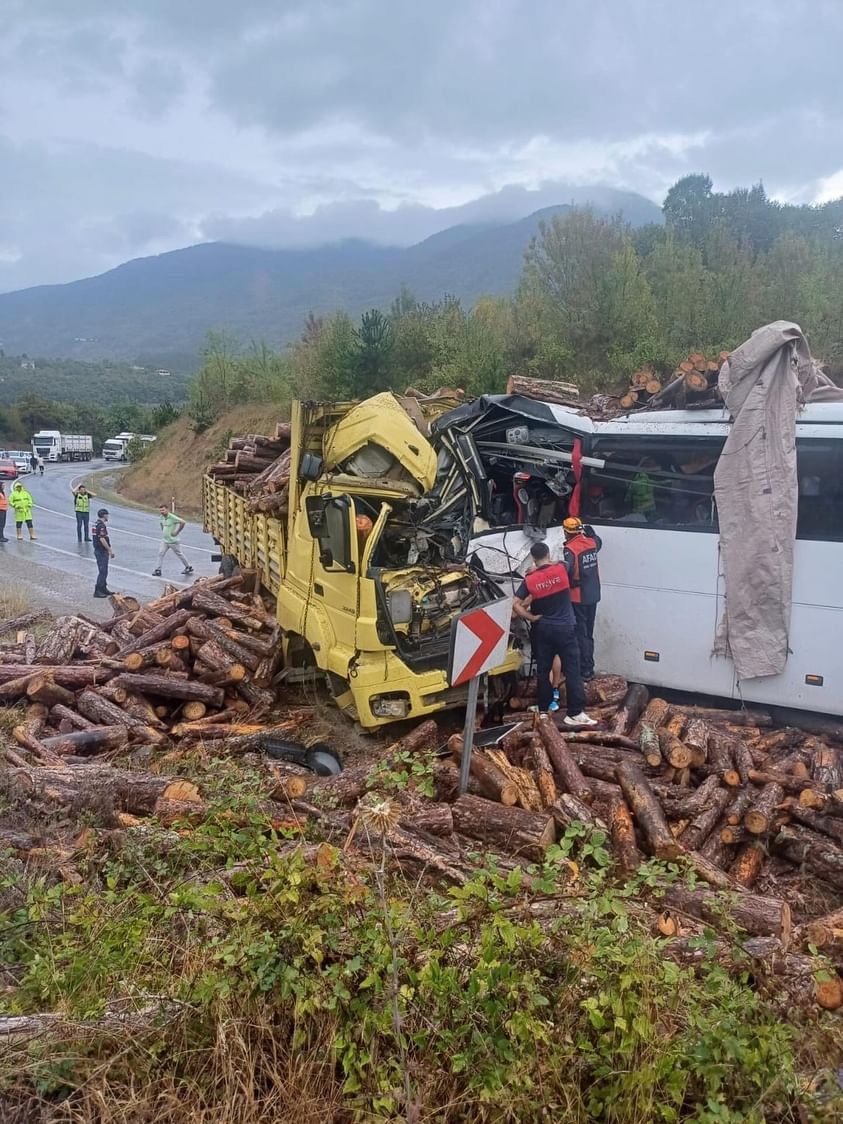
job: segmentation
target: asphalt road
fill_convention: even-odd
[[[10,541],[0,545],[0,585],[11,584],[23,593],[34,606],[43,605],[55,612],[81,611],[103,619],[112,615],[109,601],[92,598],[97,573],[92,544],[78,544],[71,486],[104,464],[97,462],[46,465],[44,477],[30,474],[20,478],[33,497],[36,540],[31,542],[24,527],[24,542],[16,542],[12,509],[7,516],[6,534]],[[145,602],[161,594],[165,583],[185,584],[180,563],[171,552],[164,561],[162,578],[153,577],[161,535],[157,515],[134,508],[94,499],[91,504],[91,526],[99,506],[106,506],[110,513],[109,524],[115,559],[110,562],[109,585],[113,590],[132,595]],[[181,536],[183,549],[198,577],[217,573],[219,564],[210,561],[215,545],[197,524],[188,522]]]

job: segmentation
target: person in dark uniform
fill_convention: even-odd
[[[567,712],[564,723],[570,726],[593,726],[598,723],[584,712],[585,696],[580,671],[580,658],[576,635],[576,623],[570,597],[570,584],[566,567],[563,562],[551,562],[549,550],[545,543],[534,543],[530,552],[535,565],[515,592],[513,607],[516,616],[532,623],[531,640],[537,666],[539,710],[543,715],[549,712],[553,696],[550,675],[555,657],[560,657],[565,677]]]
[[[576,622],[581,664],[581,673],[585,682],[593,679],[595,674],[593,637],[597,608],[601,595],[599,569],[597,556],[603,542],[590,526],[585,526],[579,518],[569,517],[562,522],[565,536],[564,560],[571,586],[571,599]]]
[[[113,596],[113,592],[108,589],[107,584],[109,561],[114,557],[107,526],[109,514],[107,509],[103,508],[97,511],[97,519],[92,532],[92,538],[98,570],[98,576],[93,596],[98,599]]]

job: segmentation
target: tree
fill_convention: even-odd
[[[712,180],[708,175],[694,174],[683,177],[668,190],[663,206],[663,212],[666,222],[680,237],[698,246],[702,246],[711,223],[716,216],[717,203],[712,193]]]
[[[362,314],[360,328],[355,330],[356,353],[354,359],[355,382],[354,389],[356,395],[363,397],[387,388],[390,382],[391,360],[394,342],[393,329],[390,321],[378,308]]]

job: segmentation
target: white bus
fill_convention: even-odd
[[[506,489],[504,473],[495,482],[496,464],[511,474],[515,457],[507,457],[504,436],[533,456],[533,465],[521,463],[527,478],[542,459],[535,457],[536,445],[572,450],[578,437],[583,457],[581,515],[603,539],[600,563],[603,596],[594,633],[597,667],[646,684],[787,707],[843,715],[843,403],[810,404],[799,414],[796,428],[799,502],[788,663],[782,675],[738,682],[732,661],[713,654],[715,636],[724,608],[724,582],[720,563],[713,472],[731,424],[726,409],[632,414],[609,421],[596,421],[563,407],[512,397],[488,400],[501,413],[498,428],[492,427],[488,413],[473,433],[494,489]],[[506,588],[507,575],[524,572],[529,547],[538,535],[522,522],[505,530],[499,526],[476,535],[471,545],[486,568],[499,574]],[[554,555],[561,551],[564,501],[544,507],[534,501],[534,512]]]

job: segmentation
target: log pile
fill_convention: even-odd
[[[578,407],[582,406],[579,396],[579,389],[576,384],[558,381],[538,379],[526,376],[513,374],[508,377],[506,385],[506,393],[512,395],[518,395],[556,404]]]
[[[722,398],[718,389],[719,370],[730,353],[723,351],[714,359],[709,359],[700,352],[693,352],[668,376],[662,379],[652,366],[644,366],[632,374],[627,391],[618,399],[618,406],[626,412],[644,407],[686,409],[718,408],[722,406]]]
[[[292,809],[360,837],[360,819],[369,836],[381,832],[398,862],[461,882],[471,876],[473,852],[495,851],[503,865],[530,867],[568,830],[600,831],[622,877],[632,875],[650,857],[674,864],[680,875],[675,881],[655,875],[645,891],[655,930],[666,938],[667,953],[684,963],[693,961],[693,938],[712,925],[728,944],[733,925],[761,943],[751,957],[777,954],[768,974],[792,998],[794,987],[811,1002],[833,1009],[843,1006],[843,986],[836,970],[843,967],[843,789],[843,724],[826,723],[822,737],[796,728],[776,728],[770,714],[762,710],[738,711],[667,703],[634,683],[619,693],[616,676],[593,682],[592,693],[610,699],[601,729],[578,732],[559,727],[553,718],[532,715],[514,724],[494,746],[473,750],[467,794],[459,795],[458,772],[463,753],[462,734],[451,735],[446,757],[433,765],[434,798],[407,803],[406,794],[390,794],[394,815],[380,809],[381,823],[371,826],[372,791],[365,770],[350,770],[336,778],[310,780],[305,803],[288,792]],[[835,963],[828,980],[805,975],[805,958],[792,950],[820,944]]]
[[[129,599],[114,598],[114,617],[99,623],[76,614],[57,618],[39,642],[15,620],[16,644],[5,644],[0,655],[0,706],[25,705],[24,719],[12,731],[13,744],[0,751],[9,764],[55,767],[135,745],[158,746],[169,740],[202,740],[253,733],[277,700],[273,686],[281,658],[280,631],[261,596],[247,591],[248,576],[204,579],[141,606]]]
[[[249,510],[278,516],[286,514],[290,466],[290,423],[278,422],[273,436],[250,434],[231,438],[224,460],[210,466],[208,472],[211,477],[227,485],[240,494],[249,497]]]

